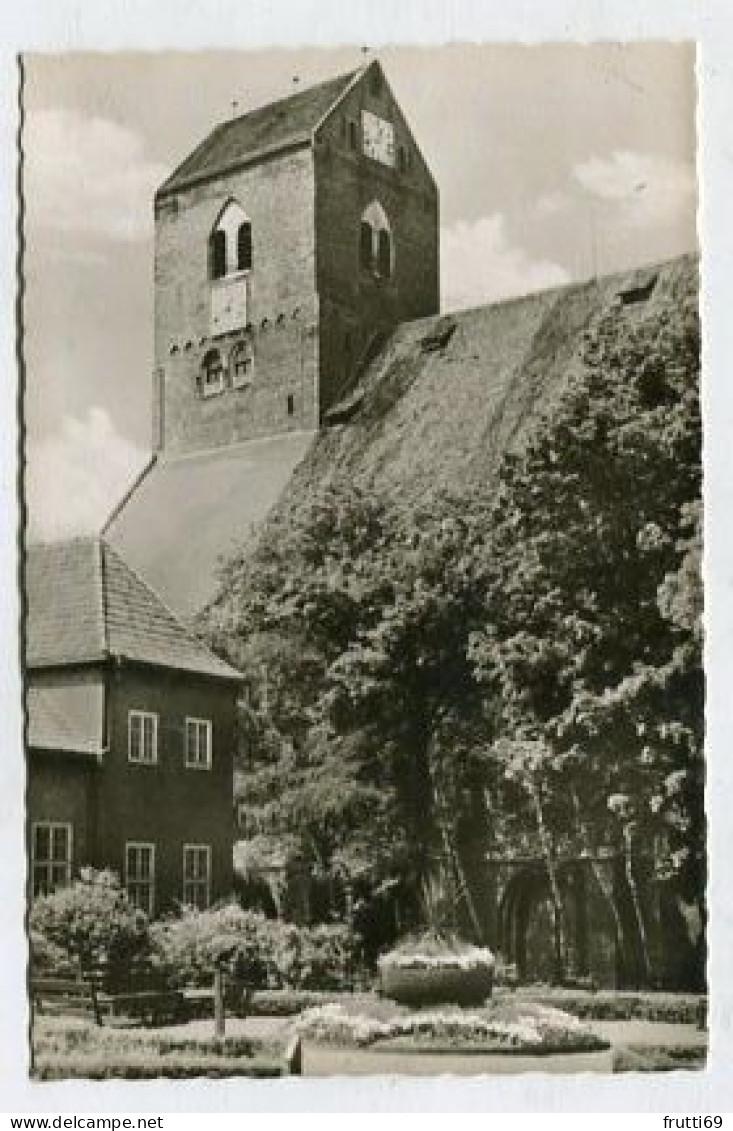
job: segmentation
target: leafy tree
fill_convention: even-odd
[[[667,841],[678,846],[666,858],[673,872],[690,852],[698,863],[703,853],[699,815],[702,810],[702,675],[699,632],[699,509],[700,485],[699,336],[694,292],[678,294],[674,316],[654,310],[630,323],[621,309],[605,317],[586,342],[583,365],[556,413],[542,422],[525,454],[506,460],[491,542],[497,572],[487,600],[487,624],[472,640],[471,652],[479,679],[501,705],[501,738],[541,752],[542,784],[557,800],[542,811],[555,817],[553,826],[535,816],[548,867],[563,845],[596,860],[599,850],[611,849],[621,855],[636,927],[633,943],[645,981],[652,976],[644,908],[637,881],[639,855]],[[623,929],[613,893],[596,867],[598,883],[610,904],[617,932]],[[524,781],[529,797],[536,793],[538,758],[531,758]],[[522,780],[514,759],[507,771]]]

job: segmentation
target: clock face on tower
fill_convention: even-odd
[[[363,152],[367,156],[386,165],[394,166],[395,155],[394,138],[394,128],[392,123],[368,111],[362,111],[362,126]]]

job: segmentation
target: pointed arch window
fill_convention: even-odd
[[[236,200],[230,198],[220,211],[209,236],[209,272],[211,280],[217,280],[240,271],[252,270],[252,248],[253,244],[251,219]]]
[[[379,202],[373,201],[362,215],[360,226],[359,257],[361,268],[380,278],[390,278],[394,270],[394,247],[391,229],[387,215]]]

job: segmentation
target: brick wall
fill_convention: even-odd
[[[183,844],[210,844],[212,851],[212,900],[223,897],[232,890],[234,702],[236,688],[223,682],[190,675],[147,670],[124,666],[111,676],[108,704],[109,749],[99,781],[98,859],[122,875],[126,841],[153,842],[156,846],[156,914],[182,897]],[[154,766],[128,762],[128,713],[132,708],[158,713],[158,761]],[[185,717],[212,719],[212,765],[210,770],[187,768],[184,764]]]
[[[315,151],[316,185],[316,268],[321,308],[320,341],[321,408],[323,412],[348,381],[375,332],[391,330],[397,323],[437,313],[439,305],[438,259],[438,194],[435,183],[402,114],[385,81],[377,94],[372,91],[369,71],[317,132]],[[390,279],[378,278],[359,267],[360,220],[365,209],[376,198],[389,218],[394,247],[394,272]],[[394,123],[396,165],[391,168],[361,153],[361,114],[364,109]],[[351,148],[351,123],[356,129],[357,148]],[[406,167],[400,167],[399,152],[404,152]]]
[[[308,148],[300,148],[191,188],[157,202],[155,265],[155,372],[153,382],[153,444],[173,453],[216,447],[262,435],[317,427],[318,309],[315,284],[313,156]],[[210,233],[225,202],[232,197],[239,202],[252,222],[253,268],[246,281],[248,328],[230,334],[212,335],[208,243]],[[254,351],[253,382],[247,389],[226,389],[220,394],[202,400],[198,386],[204,356],[211,348],[219,348],[225,360],[243,337],[249,337]]]

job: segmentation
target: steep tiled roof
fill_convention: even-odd
[[[157,461],[108,523],[104,533],[109,544],[154,587],[176,614],[185,620],[200,610],[216,591],[218,564],[257,529],[284,491],[296,467],[314,440],[313,433],[300,432],[247,442],[218,450]]]
[[[92,662],[114,657],[230,679],[240,678],[236,671],[218,658],[185,629],[154,591],[103,541],[92,539],[75,539],[67,542],[33,545],[29,547],[26,561],[25,582],[28,613],[26,625],[26,660],[30,669]]]
[[[158,190],[158,196],[162,196],[195,182],[206,179],[233,168],[241,163],[295,144],[309,141],[314,129],[348,87],[358,72],[352,72],[332,79],[251,111],[244,115],[218,125],[208,136],[177,168]]]

